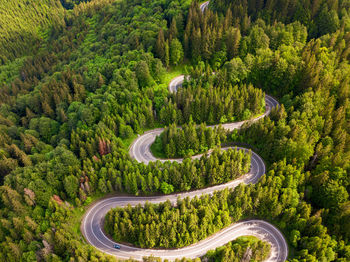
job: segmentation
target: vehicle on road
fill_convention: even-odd
[[[120,249],[121,248],[120,245],[116,244],[115,244],[112,246],[116,249]]]

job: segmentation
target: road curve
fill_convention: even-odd
[[[203,14],[205,10],[208,6],[210,1],[207,1],[205,2],[200,5],[200,9]]]
[[[129,204],[133,206],[143,204],[147,201],[151,203],[160,203],[169,200],[173,203],[176,203],[177,195],[153,197],[114,197],[99,201],[89,209],[83,221],[83,233],[88,242],[103,252],[117,257],[121,259],[127,259],[132,258],[136,260],[141,260],[146,256],[152,256],[159,257],[163,259],[174,260],[177,258],[194,258],[203,256],[208,251],[224,245],[229,242],[241,236],[251,235],[257,237],[262,240],[270,243],[271,247],[271,252],[269,258],[265,261],[277,262],[281,262],[286,260],[288,253],[288,248],[283,236],[277,228],[267,222],[260,220],[252,220],[240,222],[232,225],[222,230],[210,237],[197,243],[184,248],[167,250],[153,249],[145,249],[119,244],[122,249],[113,249],[115,242],[108,238],[102,230],[102,221],[106,214],[111,208],[120,207],[124,207]],[[185,195],[181,195],[183,198]]]
[[[145,249],[119,244],[122,249],[114,249],[112,245],[117,244],[106,236],[102,230],[104,217],[110,209],[117,207],[124,207],[128,205],[135,206],[139,204],[143,205],[147,202],[157,204],[169,200],[172,204],[176,203],[178,197],[182,198],[199,196],[207,194],[212,194],[216,191],[222,190],[228,188],[232,189],[242,183],[257,183],[260,178],[266,172],[264,163],[260,156],[252,152],[250,172],[241,177],[228,183],[194,191],[176,194],[150,197],[142,197],[128,196],[112,197],[95,202],[84,216],[81,226],[81,230],[86,240],[93,246],[103,252],[117,257],[123,259],[127,259],[132,258],[141,261],[143,257],[152,256],[159,257],[163,259],[174,260],[178,258],[194,258],[204,256],[208,251],[224,245],[229,242],[239,237],[248,235],[255,236],[264,241],[270,243],[271,247],[270,257],[265,261],[274,262],[282,262],[286,260],[288,256],[288,246],[285,239],[279,230],[272,225],[262,220],[252,220],[236,223],[197,243],[184,248],[167,250],[153,249]],[[145,133],[136,139],[130,148],[130,155],[138,161],[146,163],[158,160],[151,154],[150,147],[157,135],[161,134],[164,129],[156,129]],[[272,108],[277,106],[278,102],[270,96],[265,95],[266,106],[266,110],[264,114],[252,120],[247,120],[254,122],[270,114]],[[174,78],[169,85],[169,92],[176,92],[179,87],[181,87],[184,80],[184,75]],[[246,121],[221,125],[226,129],[233,130],[241,127]],[[199,5],[202,12],[209,6],[209,0]],[[247,152],[249,149],[241,148],[236,148]],[[183,159],[173,159],[172,161],[176,161],[181,162]],[[198,155],[193,158],[198,158],[202,155]],[[229,148],[222,148],[223,151]]]
[[[144,205],[147,201],[156,204],[168,200],[175,204],[178,198],[191,198],[215,192],[227,188],[232,189],[243,183],[247,184],[252,183],[257,183],[260,178],[265,172],[265,165],[261,157],[254,152],[252,152],[250,172],[241,177],[228,183],[194,191],[176,194],[150,197],[137,197],[133,196],[113,197],[96,202],[88,211],[85,215],[82,222],[81,230],[86,240],[93,246],[101,251],[119,258],[124,259],[132,258],[140,261],[143,257],[152,255],[164,259],[173,260],[184,257],[191,258],[195,258],[205,255],[207,251],[217,248],[241,236],[252,235],[270,243],[271,247],[271,252],[267,261],[276,262],[281,262],[286,260],[288,255],[288,246],[281,232],[274,226],[262,220],[252,220],[240,222],[232,225],[220,231],[214,235],[208,238],[190,246],[178,249],[165,250],[155,249],[144,249],[120,244],[121,249],[113,249],[114,242],[103,233],[103,220],[108,211],[112,208],[119,207],[124,207],[129,204],[133,206],[140,204]],[[130,148],[130,155],[138,161],[146,163],[157,160],[151,153],[150,146],[153,142],[156,136],[161,133],[164,129],[155,129],[144,134],[136,139]],[[266,112],[261,116],[251,121],[255,121],[269,114],[272,108],[278,105],[277,101],[271,97],[266,95]],[[169,88],[170,92],[175,92],[182,84],[185,76],[180,76],[171,81]],[[232,130],[241,127],[246,121],[222,125],[227,129]],[[237,149],[248,152],[248,149],[238,147]],[[183,159],[173,159],[172,161],[176,161],[181,162]],[[198,155],[193,158],[198,158],[202,155]],[[223,151],[229,148],[222,148]]]
[[[267,261],[276,262],[282,262],[286,260],[288,255],[288,246],[281,232],[274,226],[262,220],[252,220],[240,222],[232,225],[222,230],[208,238],[190,246],[178,249],[165,250],[155,249],[144,249],[120,244],[121,249],[114,249],[113,246],[116,243],[106,236],[103,231],[103,220],[108,211],[112,208],[119,207],[124,207],[128,205],[135,206],[139,204],[143,205],[147,202],[157,204],[168,200],[174,205],[178,198],[192,198],[196,196],[200,197],[201,195],[212,194],[216,191],[222,190],[226,188],[232,189],[242,183],[256,183],[265,172],[265,166],[263,161],[260,156],[253,152],[252,153],[251,167],[250,172],[241,177],[228,183],[194,191],[169,195],[149,197],[141,197],[129,196],[113,197],[96,202],[88,211],[83,219],[81,227],[84,236],[89,243],[101,251],[119,258],[124,259],[132,258],[138,260],[142,260],[142,257],[152,255],[164,259],[173,260],[184,257],[191,258],[195,258],[205,255],[207,251],[217,248],[241,236],[252,235],[271,244],[271,252]],[[242,148],[236,148],[241,150],[248,151],[248,149]],[[229,148],[223,148],[224,151]]]
[[[263,161],[260,156],[253,152],[250,171],[242,177],[224,184],[189,192],[168,195],[149,197],[122,196],[118,197],[113,197],[96,202],[88,211],[83,219],[81,228],[84,236],[89,243],[101,251],[119,258],[124,259],[132,258],[138,260],[142,260],[142,257],[152,255],[163,259],[174,260],[177,258],[194,258],[203,256],[208,251],[221,246],[241,236],[252,235],[271,244],[271,252],[267,261],[276,262],[282,262],[286,260],[288,255],[288,246],[281,232],[274,226],[262,220],[252,220],[236,223],[197,243],[184,248],[167,250],[153,249],[145,249],[119,244],[122,249],[113,249],[115,242],[108,238],[103,231],[103,220],[108,211],[112,208],[119,207],[124,207],[128,205],[135,206],[139,204],[143,205],[147,202],[157,204],[164,202],[168,200],[173,204],[177,203],[178,196],[182,199],[187,197],[192,198],[196,196],[200,197],[201,195],[212,194],[217,191],[227,188],[233,189],[242,183],[256,183],[265,172],[265,166]],[[242,148],[236,148],[240,150],[248,151],[248,149]],[[224,151],[229,148],[223,148]]]
[[[157,136],[158,136],[163,132],[164,128],[160,128],[152,130],[146,132],[135,140],[130,147],[129,152],[131,157],[140,162],[147,164],[152,161],[156,161],[158,160],[162,162],[167,161],[174,161],[181,162],[183,159],[159,159],[153,156],[150,148]],[[268,95],[265,95],[265,100],[266,108],[265,113],[253,119],[237,122],[222,124],[221,126],[225,129],[230,131],[241,128],[244,123],[257,121],[264,117],[269,115],[272,109],[280,104],[272,97]],[[169,85],[169,92],[175,92],[181,87],[184,80],[184,75],[180,75],[172,80]],[[212,126],[208,126],[213,128],[218,125],[214,125]]]

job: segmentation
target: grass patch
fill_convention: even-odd
[[[82,218],[83,216],[86,212],[90,204],[91,203],[99,199],[105,195],[106,194],[98,193],[92,196],[89,196],[89,201],[86,202],[88,203],[81,205],[83,206],[75,207],[73,209],[70,217],[68,222],[75,233],[76,233],[80,236],[82,236],[80,229]]]
[[[162,141],[160,137],[161,136],[157,136],[155,141],[151,146],[150,148],[152,155],[158,158],[161,158],[165,159],[166,157],[165,153],[164,153],[162,145]]]
[[[161,83],[166,84],[168,86],[172,79],[178,76],[186,73],[186,64],[182,64],[174,67],[171,67],[167,72],[167,73],[163,75],[161,79]]]
[[[69,222],[71,225],[71,226],[75,233],[76,233],[81,236],[82,235],[80,230],[80,226],[82,218],[86,210],[86,208],[84,207],[75,207],[73,211],[71,216],[69,220]]]
[[[248,242],[249,243],[255,243],[259,241],[260,241],[260,239],[254,236],[241,236],[243,237],[239,237],[235,240],[234,241],[241,244]]]
[[[137,134],[133,134],[132,136],[128,138],[122,139],[122,141],[126,148],[129,148],[130,146],[137,137],[138,136]]]

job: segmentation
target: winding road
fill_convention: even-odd
[[[205,10],[208,6],[210,2],[211,1],[207,1],[205,2],[200,5],[200,8],[202,12],[203,14]]]
[[[279,262],[286,261],[288,254],[288,246],[283,236],[277,228],[267,222],[260,220],[252,220],[236,223],[226,228],[214,235],[193,245],[184,248],[168,250],[146,249],[139,248],[120,244],[121,249],[113,249],[114,242],[103,233],[103,220],[108,211],[112,208],[119,207],[124,207],[128,205],[135,206],[139,204],[144,205],[147,201],[156,204],[168,200],[175,204],[178,197],[182,198],[199,196],[212,193],[227,188],[232,189],[242,183],[257,183],[261,176],[265,174],[265,166],[264,162],[258,154],[252,152],[250,171],[243,176],[228,183],[194,191],[170,195],[147,197],[136,197],[132,196],[118,197],[113,197],[98,201],[90,208],[83,218],[81,230],[87,241],[92,245],[103,252],[110,254],[123,259],[133,258],[142,261],[142,257],[151,255],[165,259],[173,260],[185,257],[190,258],[194,258],[202,256],[208,251],[223,245],[241,236],[250,235],[255,236],[262,240],[269,242],[271,246],[271,252],[267,261]],[[157,135],[161,133],[164,129],[154,129],[138,137],[130,147],[130,155],[139,162],[147,163],[158,160],[163,161],[174,161],[181,162],[182,159],[163,160],[155,158],[150,151],[150,147]],[[254,119],[221,125],[226,129],[231,130],[239,128],[247,121],[257,121],[270,113],[272,108],[278,105],[278,101],[266,94],[266,110],[264,114]],[[169,92],[176,92],[178,88],[182,86],[184,76],[179,76],[169,83]],[[237,149],[247,152],[250,151],[245,148],[238,147]],[[193,158],[198,158],[202,155],[198,155]],[[222,148],[223,151],[229,148]]]
[[[169,195],[147,197],[125,196],[121,196],[111,197],[97,201],[91,206],[84,216],[81,225],[81,231],[88,243],[103,252],[117,257],[121,259],[127,259],[132,258],[136,260],[142,260],[143,257],[152,256],[159,257],[163,259],[174,260],[178,258],[194,258],[204,256],[208,251],[224,245],[229,242],[241,236],[252,235],[271,244],[271,252],[269,258],[265,261],[278,262],[282,262],[286,260],[288,255],[288,246],[285,239],[279,230],[272,225],[262,220],[252,220],[236,223],[197,243],[180,249],[146,249],[120,244],[121,248],[117,250],[113,247],[116,243],[105,235],[103,231],[103,221],[105,216],[110,209],[117,207],[124,207],[128,205],[135,206],[139,204],[143,205],[147,202],[156,204],[169,200],[171,203],[176,204],[178,197],[183,198],[189,197],[190,198],[207,194],[212,194],[216,191],[222,190],[226,188],[232,189],[243,183],[247,184],[252,183],[257,183],[261,176],[265,174],[265,165],[261,157],[254,152],[252,152],[250,171],[241,177],[228,183],[194,191]],[[147,163],[158,160],[163,161],[169,161],[155,158],[150,151],[150,147],[157,135],[161,133],[164,129],[156,129],[145,133],[136,139],[130,148],[130,156],[140,162]],[[254,119],[248,121],[256,121],[270,114],[272,108],[278,105],[278,101],[266,94],[266,110],[264,114]],[[181,87],[184,80],[184,76],[179,76],[172,80],[169,86],[169,92],[176,92],[179,87]],[[233,130],[241,127],[246,121],[221,125],[226,129]],[[208,7],[209,0],[200,6],[202,12]],[[248,152],[248,149],[238,147],[237,149]],[[171,161],[181,162],[183,159],[172,159]],[[202,155],[198,155],[193,158],[198,158]],[[222,148],[223,151],[229,148]]]
[[[159,128],[146,132],[137,138],[132,144],[130,148],[130,153],[131,157],[140,162],[147,164],[152,161],[156,161],[158,160],[162,162],[169,161],[174,161],[181,162],[181,159],[159,159],[153,156],[150,148],[157,136],[158,136],[163,132],[164,128]],[[272,97],[268,95],[265,95],[265,102],[266,108],[265,113],[253,119],[249,120],[231,123],[222,124],[221,126],[225,129],[230,131],[241,128],[244,123],[250,122],[254,122],[259,120],[270,114],[271,109],[279,105],[279,103]],[[184,80],[184,74],[175,78],[170,82],[169,87],[169,92],[175,92],[181,87]],[[217,126],[208,126],[213,128]],[[201,156],[201,155],[194,157],[197,158]]]

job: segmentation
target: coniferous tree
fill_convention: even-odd
[[[166,65],[165,60],[165,55],[166,57],[165,51],[166,53],[165,46],[166,45],[165,41],[163,29],[161,28],[158,33],[158,35],[155,47],[155,52],[158,58],[160,58]]]
[[[183,49],[182,45],[178,39],[174,38],[175,39],[172,39],[170,46],[170,60],[171,64],[175,66],[181,63],[183,59],[184,53],[183,54]]]

